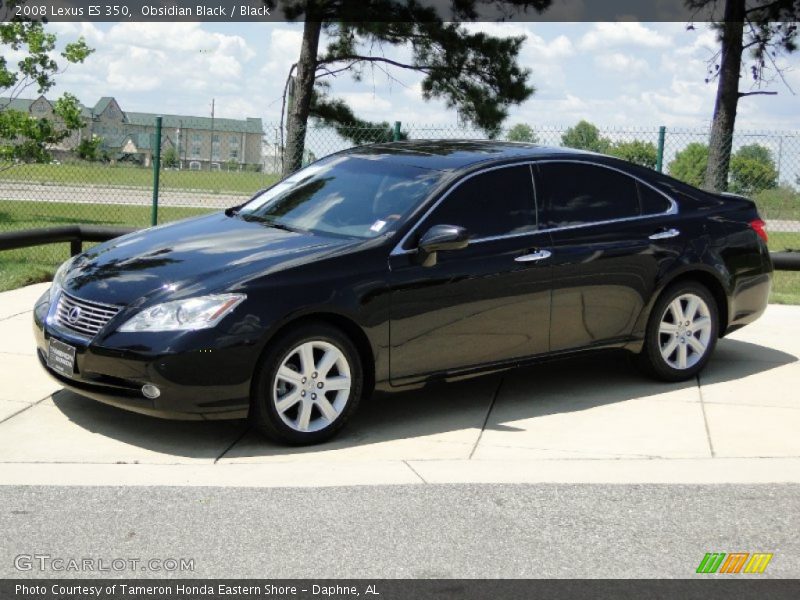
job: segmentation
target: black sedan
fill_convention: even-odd
[[[396,389],[438,378],[462,377],[521,365],[542,358],[588,350],[622,348],[631,352],[644,371],[664,381],[693,378],[707,363],[718,338],[756,319],[766,308],[772,273],[764,226],[751,200],[704,192],[656,172],[609,157],[561,149],[485,141],[416,141],[365,146],[329,156],[284,179],[239,207],[119,237],[72,258],[58,270],[51,288],[37,303],[34,313],[39,359],[49,374],[81,395],[138,412],[176,418],[232,418],[248,416],[259,430],[275,439],[296,445],[324,441],[341,428],[372,389]]]

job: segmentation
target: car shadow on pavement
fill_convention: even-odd
[[[108,438],[107,451],[104,462],[140,462],[125,450],[132,447],[143,451],[141,462],[184,462],[217,460],[239,462],[262,462],[292,458],[307,454],[309,459],[334,457],[372,459],[466,458],[481,429],[514,432],[520,428],[489,417],[501,406],[505,414],[514,414],[506,423],[513,423],[554,414],[565,414],[637,399],[663,400],[665,394],[698,387],[698,380],[672,384],[655,382],[646,378],[633,368],[623,352],[607,352],[551,361],[515,370],[451,383],[439,382],[411,391],[376,394],[362,404],[347,427],[332,441],[312,447],[285,447],[266,440],[250,429],[246,421],[192,422],[168,421],[127,412],[92,401],[63,390],[53,394],[52,402],[72,423],[87,432]],[[742,379],[799,361],[796,356],[756,344],[727,339],[720,342],[715,355],[701,376],[713,378],[714,383]],[[75,436],[74,443],[80,444],[80,436]]]

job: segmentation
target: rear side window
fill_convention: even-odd
[[[497,169],[473,176],[459,184],[442,202],[426,220],[420,234],[430,226],[442,224],[461,226],[467,229],[472,239],[522,233],[535,230],[536,226],[535,203],[533,195],[532,177],[529,165],[524,165]]]
[[[668,211],[671,205],[667,198],[649,186],[637,181],[637,184],[642,212],[643,215],[657,215]]]
[[[566,163],[545,163],[537,166],[537,198],[543,210],[542,227],[553,228],[579,225],[638,216],[640,214],[638,193],[636,180],[617,171],[593,165],[592,164]]]

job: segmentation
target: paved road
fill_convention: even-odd
[[[370,578],[617,577],[626,578],[695,577],[695,569],[706,552],[774,552],[766,576],[800,577],[800,541],[797,536],[797,516],[800,512],[800,485],[683,486],[631,485],[447,485],[351,487],[318,489],[189,488],[0,487],[0,527],[4,539],[0,553],[0,577],[92,576],[86,573],[18,572],[12,566],[17,554],[44,553],[63,558],[194,558],[196,577]]]
[[[7,182],[0,182],[0,200],[7,201],[21,200],[28,201],[83,203],[103,205],[134,205],[149,206],[152,202],[152,190],[148,188],[104,186],[89,186]],[[237,205],[253,195],[248,193],[218,193],[194,190],[170,189],[160,191],[159,204],[165,206],[195,207],[220,209]]]
[[[153,200],[151,188],[124,187],[93,185],[84,186],[0,181],[0,201],[13,200],[83,203],[110,205],[116,204],[149,206]],[[160,193],[159,204],[163,206],[192,207],[221,209],[236,205],[248,199],[253,194],[243,193],[215,193],[206,191],[173,189],[162,189]],[[767,221],[768,230],[778,232],[800,233],[800,221],[775,219]]]

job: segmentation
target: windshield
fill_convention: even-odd
[[[346,156],[335,156],[315,163],[299,171],[256,196],[238,211],[242,218],[262,220],[278,227],[360,238],[369,238],[392,231],[427,195],[442,176],[441,172],[365,158]]]

